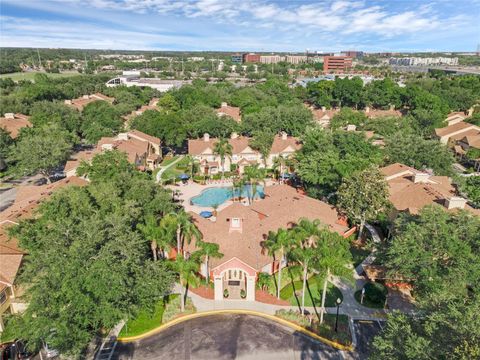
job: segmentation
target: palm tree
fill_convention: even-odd
[[[281,299],[280,298],[280,294],[282,277],[282,262],[285,257],[286,253],[289,249],[292,243],[292,234],[288,230],[284,229],[278,229],[277,233],[270,231],[267,238],[265,243],[265,247],[269,250],[269,253],[273,258],[275,262],[275,255],[278,251],[280,253],[279,260],[279,264],[277,286],[277,298]]]
[[[278,156],[273,159],[272,169],[273,171],[274,177],[277,181],[279,179],[280,175],[282,172],[285,160],[282,156]]]
[[[145,237],[150,243],[150,247],[152,252],[153,260],[157,261],[158,246],[158,242],[160,239],[161,235],[160,233],[161,229],[158,225],[156,218],[152,215],[146,217],[145,224],[138,224],[139,229]]]
[[[305,218],[301,218],[296,227],[292,230],[295,242],[291,253],[293,257],[303,268],[303,272],[302,276],[303,280],[302,293],[302,314],[305,314],[305,292],[308,275],[309,266],[313,263],[318,256],[318,252],[315,248],[318,239],[320,222],[318,219],[311,221]]]
[[[190,177],[193,178],[193,176],[197,173],[198,169],[198,163],[195,158],[189,155],[187,155],[185,159],[186,159],[186,163],[189,170]]]
[[[325,278],[323,288],[321,308],[320,323],[323,323],[323,321],[325,310],[325,302],[328,283],[333,275],[339,276],[352,277],[352,269],[348,267],[352,262],[352,258],[349,249],[349,240],[334,232],[332,232],[327,228],[321,228],[319,234],[317,244],[317,249],[322,255],[318,260],[317,267],[325,272]]]
[[[228,141],[227,139],[223,138],[216,142],[214,146],[213,153],[220,156],[222,172],[222,179],[224,179],[224,169],[225,159],[228,155],[229,158],[232,154],[232,150],[233,150],[232,146]]]
[[[189,245],[191,241],[194,237],[196,240],[200,240],[202,236],[199,230],[191,220],[191,216],[183,211],[176,213],[171,213],[166,217],[168,217],[170,226],[174,226],[176,228],[177,252],[179,255],[184,245],[185,239]]]
[[[174,269],[179,275],[179,279],[181,291],[181,311],[184,312],[185,308],[185,302],[189,284],[195,285],[198,284],[198,279],[197,274],[199,265],[197,261],[199,257],[193,254],[189,257],[185,257],[180,254],[178,254],[175,261],[171,263]]]
[[[250,204],[252,203],[254,199],[257,192],[257,186],[259,181],[264,181],[265,179],[265,173],[264,169],[260,169],[258,164],[254,164],[256,165],[249,166],[245,168],[244,176],[245,182],[250,184],[251,191],[250,194],[249,200]]]
[[[238,196],[239,202],[241,197],[243,188],[245,184],[245,180],[241,177],[235,177],[232,184],[233,192],[233,200],[234,202],[237,197],[235,194],[236,189],[238,189]]]
[[[202,241],[198,241],[196,245],[200,248],[199,252],[198,252],[201,257],[205,259],[205,263],[207,268],[207,274],[206,278],[208,284],[209,281],[209,269],[210,271],[209,260],[212,258],[222,258],[223,254],[219,252],[219,245],[215,243],[204,242]]]

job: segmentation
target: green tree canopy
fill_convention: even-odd
[[[344,179],[338,190],[338,207],[347,215],[351,222],[359,225],[359,237],[361,236],[364,225],[367,220],[376,219],[379,214],[387,210],[389,203],[389,197],[388,186],[383,176],[380,172],[377,167],[369,167],[353,174],[349,177]]]
[[[81,129],[84,137],[89,143],[96,143],[102,137],[110,137],[116,135],[121,129],[123,125],[123,120],[115,107],[104,101],[96,101],[85,106],[82,113],[83,121]]]
[[[27,286],[26,301],[30,304],[18,321],[17,335],[38,348],[43,340],[63,353],[78,355],[100,329],[111,328],[121,320],[133,316],[142,308],[150,308],[171,289],[173,277],[163,261],[152,262],[150,253],[151,239],[145,236],[140,229],[148,217],[161,217],[175,209],[169,192],[159,187],[151,180],[137,177],[127,172],[108,181],[94,181],[86,187],[71,187],[54,194],[50,200],[42,204],[35,219],[21,221],[19,226],[13,229],[13,234],[28,253],[19,282]],[[104,175],[98,178],[108,178]]]
[[[413,133],[409,134],[399,132],[385,138],[385,150],[387,162],[392,163],[398,162],[415,168],[419,170],[426,168],[432,169],[438,175],[450,175],[452,171],[452,166],[454,159],[450,151],[442,144],[435,140],[426,140],[423,137]]]
[[[438,205],[423,208],[417,216],[403,215],[398,219],[394,236],[390,244],[382,251],[389,275],[396,278],[403,278],[413,284],[418,308],[413,316],[396,313],[388,316],[387,327],[374,339],[372,355],[372,359],[474,359],[480,357],[480,330],[478,326],[480,319],[480,241],[480,218],[466,211],[448,212]]]
[[[49,177],[53,171],[68,159],[77,138],[66,130],[61,129],[58,125],[49,124],[41,127],[37,127],[29,129],[22,134],[16,144],[12,156],[16,164],[18,171],[28,174],[41,173],[49,182]]]
[[[52,123],[59,125],[62,128],[76,134],[80,132],[81,119],[81,115],[79,112],[72,108],[59,102],[41,101],[34,104],[31,110],[31,116],[29,120],[33,125],[37,127]]]

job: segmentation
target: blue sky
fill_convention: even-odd
[[[53,47],[109,49],[168,50],[273,51],[339,51],[348,49],[370,51],[475,51],[480,41],[480,0],[384,0],[380,1],[360,0],[275,1],[271,0],[0,0],[0,45],[22,47]]]

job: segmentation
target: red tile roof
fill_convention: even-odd
[[[299,192],[295,189],[287,185],[278,185],[265,188],[265,199],[259,201],[250,206],[244,206],[239,203],[235,203],[218,212],[216,222],[202,218],[196,214],[192,214],[195,222],[202,233],[205,241],[216,243],[220,245],[220,250],[225,256],[220,259],[212,259],[212,269],[234,258],[238,259],[257,270],[272,262],[271,257],[264,251],[262,244],[269,231],[275,231],[281,228],[288,228],[301,217],[305,217],[309,219],[319,219],[326,226],[340,234],[346,233],[348,228],[338,212],[334,207],[323,202],[309,197]],[[240,231],[230,229],[231,218],[240,218],[242,223]],[[187,246],[187,250],[194,250],[194,242]]]
[[[1,117],[0,120],[0,128],[2,128],[9,132],[11,137],[14,139],[18,136],[19,133],[21,128],[27,127],[31,127],[32,125],[29,120],[29,116],[28,116],[21,114],[15,114],[13,119],[11,118]]]
[[[223,105],[219,108],[214,111],[216,111],[218,115],[225,116],[229,116],[235,120],[235,121],[239,122],[241,121],[240,108],[227,105],[228,104],[221,104]]]
[[[85,186],[88,182],[80,177],[69,177],[50,184],[38,186],[22,186],[18,188],[15,201],[12,205],[0,213],[0,223],[7,220],[16,222],[20,219],[32,216],[34,211],[43,200],[47,198],[55,191],[66,186]]]
[[[480,130],[480,128],[472,124],[461,121],[461,122],[456,123],[456,124],[441,128],[435,129],[435,132],[437,136],[442,137],[461,131],[463,132],[471,129],[475,129]]]

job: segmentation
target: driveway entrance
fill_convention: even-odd
[[[248,360],[258,360],[327,359],[335,360],[343,359],[341,352],[273,321],[251,315],[232,315],[215,315],[193,319],[173,326],[153,336],[131,343],[118,343],[113,359],[120,360],[204,360],[229,360],[233,359]]]

